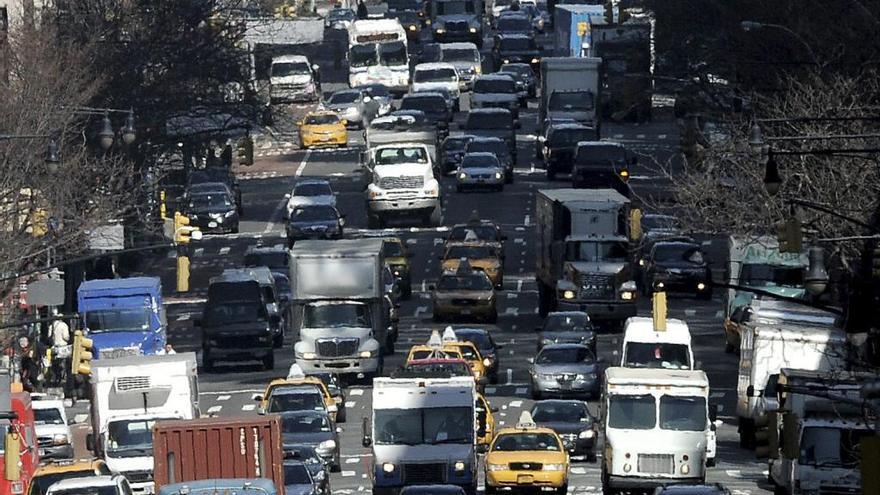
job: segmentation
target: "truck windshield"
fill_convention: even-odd
[[[479,52],[476,48],[468,49],[441,48],[441,57],[444,62],[473,62],[478,63],[480,60]]]
[[[353,46],[350,51],[350,67],[366,67],[378,65],[378,55],[375,43],[368,43],[370,44],[357,45]]]
[[[415,411],[411,409],[381,409],[375,410],[375,435],[376,443],[382,445],[409,445],[450,443],[463,444],[469,444],[473,442],[474,427],[474,409],[470,407],[441,407],[422,409]]]
[[[241,323],[254,322],[267,318],[267,312],[265,306],[258,302],[226,302],[228,303],[210,305],[206,307],[204,319],[207,326],[221,325],[231,323]]]
[[[34,409],[35,423],[41,425],[46,425],[50,424],[55,425],[64,424],[64,420],[62,417],[61,412],[57,409]]]
[[[303,328],[317,328],[322,329],[331,328],[346,327],[371,328],[371,319],[368,307],[367,305],[358,303],[342,303],[340,304],[321,304],[305,305],[303,312]]]
[[[515,80],[509,79],[499,79],[477,79],[475,82],[473,91],[476,93],[504,93],[513,94],[517,92]]]
[[[665,430],[684,431],[704,431],[706,427],[707,417],[707,412],[706,399],[703,397],[671,396],[663,395],[660,400],[660,428]]]
[[[584,141],[590,141],[595,137],[595,133],[589,129],[558,129],[551,133],[548,140],[551,146],[574,146],[578,143]]]
[[[594,100],[593,93],[588,91],[580,92],[571,91],[573,92],[557,92],[551,93],[548,104],[549,111],[588,111],[594,109]]]
[[[396,41],[397,42],[383,43],[379,45],[379,52],[382,65],[389,66],[407,65],[408,61],[406,46],[404,42]]]
[[[272,77],[283,77],[297,75],[311,75],[311,69],[308,63],[304,62],[298,62],[288,63],[273,63],[271,67]]]
[[[604,242],[586,241],[573,241],[566,244],[566,261],[573,261],[597,262],[608,261],[625,261],[627,257],[628,252],[626,243],[621,241]]]
[[[683,369],[690,369],[690,360],[687,345],[657,342],[627,342],[625,352],[625,367],[640,368],[649,368],[672,369],[676,370]]]
[[[416,70],[414,74],[414,82],[417,83],[440,82],[457,82],[458,78],[456,72],[453,68],[439,68],[437,69],[426,69]]]
[[[647,394],[645,395],[611,395],[609,399],[608,418],[608,427],[616,429],[626,429],[645,430],[654,429],[656,422],[656,406],[654,396]]]
[[[560,446],[555,436],[549,433],[515,433],[500,435],[492,447],[492,451],[560,451]]]
[[[740,283],[751,287],[772,286],[802,287],[804,283],[804,268],[799,266],[771,265],[767,264],[743,264],[740,276]]]
[[[98,310],[88,311],[85,316],[85,321],[86,327],[90,333],[98,333],[118,331],[143,331],[149,329],[150,312],[149,308],[122,308],[103,310]]]
[[[437,15],[450,15],[473,14],[475,11],[473,2],[465,1],[445,1],[436,3]]]
[[[135,457],[152,455],[152,429],[157,419],[134,419],[109,422],[107,433],[107,453],[113,457]]]
[[[806,426],[803,431],[800,448],[799,464],[805,465],[839,467],[853,468],[858,466],[861,458],[860,449],[860,442],[862,438],[873,435],[868,429],[845,429],[841,428]]]

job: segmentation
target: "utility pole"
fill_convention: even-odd
[[[0,6],[0,82],[7,85],[9,81],[9,67],[8,62],[9,58],[8,49],[8,29],[9,25],[8,10],[6,6]]]

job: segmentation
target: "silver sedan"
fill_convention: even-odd
[[[592,351],[589,347],[579,344],[551,344],[544,346],[533,360],[529,370],[530,374],[532,397],[536,400],[547,396],[570,397],[586,397],[595,398],[599,396],[600,390],[600,374],[599,363]]]
[[[367,98],[362,91],[353,89],[338,91],[332,94],[325,104],[325,107],[336,112],[341,118],[347,121],[347,126],[362,128],[369,124],[370,120],[375,116],[368,103]]]

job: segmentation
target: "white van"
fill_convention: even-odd
[[[621,490],[648,490],[671,483],[701,483],[705,481],[707,457],[707,439],[716,418],[710,416],[708,379],[704,371],[643,369],[612,367],[605,371],[605,386],[600,406],[603,419],[605,443],[601,469],[603,494]]]
[[[321,95],[320,83],[318,79],[318,65],[311,65],[307,57],[300,55],[281,55],[273,58],[270,67],[270,99],[272,103],[287,103],[319,100]]]
[[[630,317],[625,324],[620,363],[620,367],[637,368],[656,368],[676,370],[692,370],[696,367],[691,344],[691,335],[686,322],[676,319],[666,319],[666,330],[658,330],[653,319],[646,317]]]
[[[460,80],[460,85],[462,90],[470,90],[473,86],[474,81],[478,75],[482,74],[482,64],[479,50],[474,43],[466,42],[440,43],[440,61],[452,64],[457,70]]]

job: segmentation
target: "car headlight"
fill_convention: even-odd
[[[505,64],[506,64],[510,63],[510,60],[508,59],[504,59],[501,61]]]
[[[685,464],[683,464],[680,469],[681,473],[681,474],[686,475],[690,473],[690,469],[689,465]]]
[[[696,285],[697,290],[702,291],[706,289],[706,284],[701,282]]]
[[[364,358],[369,358],[374,357],[374,351],[362,351],[359,353],[359,357]]]
[[[492,361],[488,358],[484,358],[483,361],[483,365],[487,367],[489,367],[492,365]]]
[[[595,373],[587,373],[585,374],[576,374],[576,379],[581,380],[595,380],[597,376]]]
[[[464,180],[467,178],[467,174],[465,172],[461,172],[459,175],[459,179]]]
[[[565,470],[565,465],[560,463],[553,463],[549,464],[544,464],[542,469],[545,471],[561,471]]]
[[[490,471],[502,471],[507,470],[507,464],[495,464],[489,463],[491,464],[487,464],[487,469]]]
[[[409,31],[414,31],[412,32],[416,31],[416,26],[414,25],[410,25],[408,28]]]
[[[585,439],[593,438],[595,434],[593,430],[589,429],[583,431],[579,433],[578,438]]]
[[[469,29],[470,33],[475,33],[477,32],[477,28],[473,27],[472,27]]]
[[[371,190],[370,189],[369,194],[370,199],[374,199],[380,197],[384,195],[384,191],[378,190]]]
[[[69,443],[68,435],[64,434],[55,434],[53,437],[53,445],[65,445]]]
[[[224,215],[225,218],[231,218],[236,212],[235,210],[231,210],[227,212]]]
[[[462,461],[456,461],[454,464],[454,470],[459,472],[464,471],[466,467],[466,463]]]
[[[329,439],[319,443],[316,450],[320,452],[328,452],[333,450],[336,448],[336,444],[335,440]]]
[[[495,174],[495,178],[499,180],[501,180],[503,177],[503,173],[501,172],[496,172]]]
[[[387,462],[382,464],[382,468],[385,473],[391,473],[395,470],[395,466],[393,463]]]
[[[540,60],[537,58],[532,58],[531,61],[531,63],[535,64],[539,63]]]
[[[316,354],[313,352],[305,352],[301,354],[302,359],[311,360],[316,358]]]
[[[574,290],[565,290],[563,293],[563,298],[566,299],[574,299],[576,295]]]
[[[445,29],[441,28],[438,28],[435,30],[436,34],[441,34],[445,33]]]
[[[633,300],[635,297],[635,293],[632,291],[625,291],[621,293],[621,299],[624,300]]]
[[[646,260],[644,258],[640,258],[638,263],[640,264],[638,265],[644,267],[646,264]]]

